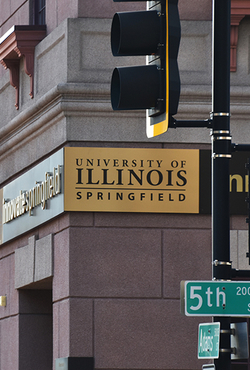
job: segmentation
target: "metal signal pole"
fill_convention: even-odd
[[[218,280],[231,280],[230,246],[230,224],[229,201],[229,163],[231,156],[230,114],[230,28],[231,0],[213,0],[213,76],[212,117],[213,121],[212,138],[212,230],[213,270],[213,279]],[[219,359],[215,361],[216,370],[230,370],[231,360],[230,329],[230,318],[224,317],[217,317],[213,320],[221,322],[221,346]]]

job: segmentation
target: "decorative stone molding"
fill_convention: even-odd
[[[19,109],[19,72],[20,58],[23,57],[24,59],[24,66],[26,74],[30,77],[30,95],[32,99],[34,95],[34,83],[33,79],[34,75],[34,57],[35,47],[46,35],[46,26],[14,26],[4,34],[0,39],[0,62],[5,68],[10,70],[10,83],[16,90],[16,100],[15,105],[16,109]]]
[[[238,31],[239,25],[241,21],[246,15],[250,15],[250,0],[231,0],[231,37],[230,58],[230,70],[231,72],[235,72],[237,68],[237,51],[238,35]]]

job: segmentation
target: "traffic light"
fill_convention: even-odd
[[[146,131],[148,137],[153,137],[163,133],[168,129],[169,120],[177,113],[180,91],[180,79],[177,61],[180,39],[180,24],[178,8],[178,0],[159,0],[155,1],[147,1],[147,10],[143,11],[125,12],[116,13],[113,18],[111,32],[111,48],[114,56],[127,56],[146,55],[146,65],[141,66],[121,67],[115,68],[112,75],[111,86],[111,102],[113,110],[124,110],[147,109],[146,120]],[[116,2],[146,1],[144,0],[112,0]]]

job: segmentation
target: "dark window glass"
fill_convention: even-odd
[[[37,20],[36,24],[43,25],[45,24],[45,0],[37,0],[36,3],[36,8],[37,6],[36,12]]]
[[[46,16],[45,18],[46,10],[46,0],[30,0],[30,24],[33,25],[45,25],[46,21]]]

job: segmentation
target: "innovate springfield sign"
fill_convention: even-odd
[[[51,156],[4,187],[0,191],[0,199],[2,206],[0,216],[0,244],[10,240],[23,233],[30,230],[55,217],[64,211],[63,204],[64,193],[63,189],[64,179],[63,165],[64,159],[64,152],[62,148],[61,150]]]
[[[91,148],[65,148],[65,188],[64,207],[65,211],[100,211],[123,212],[153,212],[184,213],[199,213],[199,150],[155,149]]]

